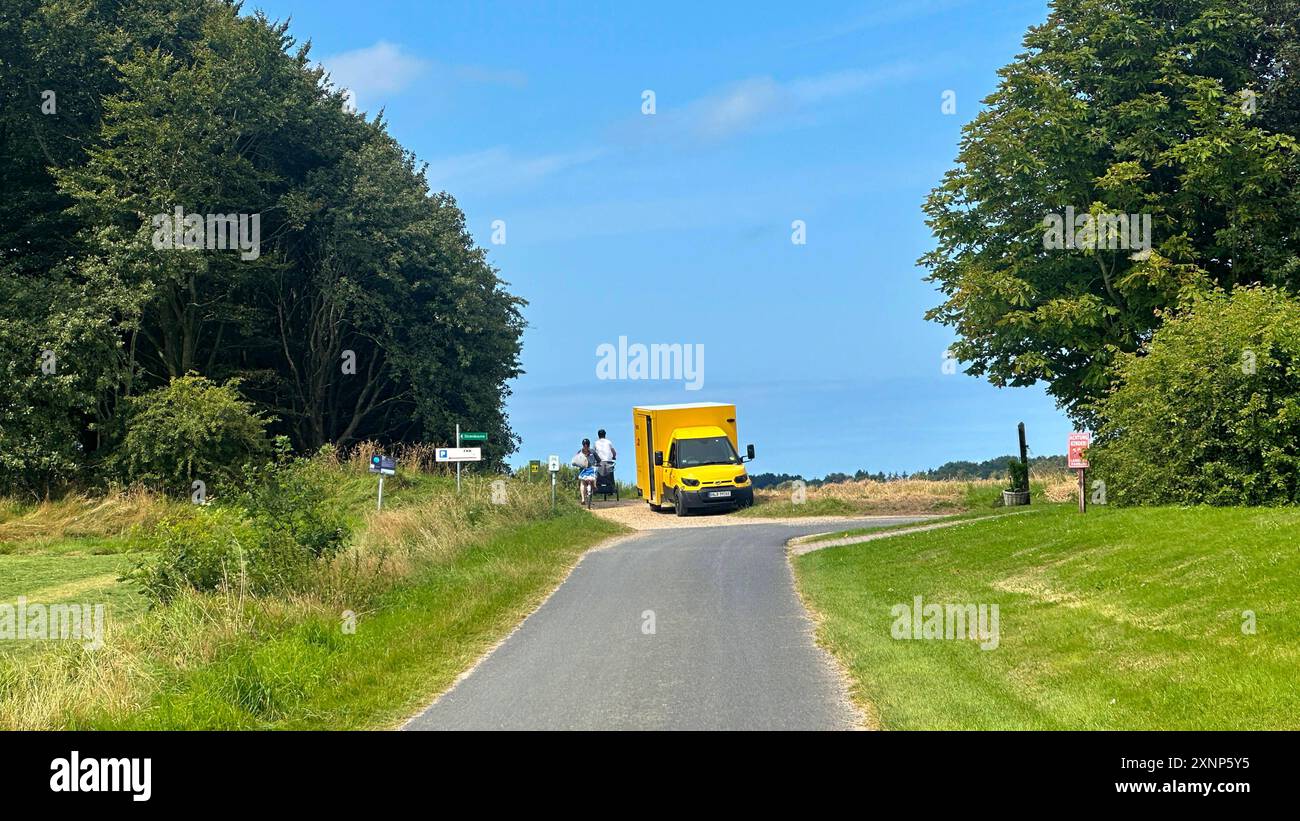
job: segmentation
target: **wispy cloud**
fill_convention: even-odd
[[[708,141],[724,140],[762,126],[780,126],[806,118],[818,108],[839,99],[853,96],[895,80],[904,78],[914,71],[910,64],[901,63],[870,69],[850,69],[781,82],[769,77],[749,78],[731,85],[717,92],[695,100],[676,110],[660,101],[662,107],[654,130],[656,138],[689,138]]]
[[[372,45],[326,57],[321,60],[336,87],[349,90],[353,105],[371,105],[387,96],[400,93],[419,80],[435,92],[444,92],[457,85],[474,84],[508,85],[519,87],[526,85],[526,75],[519,71],[468,65],[455,66],[443,64],[411,53],[401,45],[382,40]]]
[[[971,0],[911,0],[911,2],[894,2],[872,7],[854,16],[830,26],[792,44],[795,48],[820,44],[864,31],[911,21],[954,10],[968,4]]]
[[[529,156],[520,155],[505,147],[495,147],[486,150],[442,158],[428,164],[427,175],[431,188],[462,192],[469,191],[478,194],[522,187],[538,182],[558,172],[589,163],[603,154],[605,150],[598,148]]]
[[[661,100],[658,115],[621,124],[607,145],[535,155],[521,155],[505,145],[430,161],[427,173],[431,188],[458,192],[491,193],[522,188],[546,178],[608,156],[617,156],[635,143],[675,146],[717,143],[760,128],[781,128],[796,121],[805,122],[825,107],[913,73],[912,65],[899,63],[871,69],[849,69],[780,82],[768,76],[745,79],[675,108]]]

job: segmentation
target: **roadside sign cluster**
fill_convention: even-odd
[[[435,460],[438,462],[472,462],[481,461],[481,448],[475,447],[448,447],[446,448],[438,448],[435,453]]]

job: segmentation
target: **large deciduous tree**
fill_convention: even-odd
[[[1001,386],[1049,382],[1049,392],[1080,421],[1090,421],[1089,403],[1105,393],[1117,355],[1138,350],[1160,323],[1161,312],[1208,290],[1257,283],[1300,289],[1300,146],[1300,3],[1295,0],[1070,0],[1053,3],[1048,20],[1025,36],[1025,52],[1000,71],[1001,81],[979,115],[965,127],[956,166],[924,204],[937,246],[921,258],[945,299],[926,316],[954,328],[958,338],[952,350],[971,372]],[[1044,240],[1049,214],[1063,217],[1068,206],[1083,214],[1149,214],[1152,222],[1150,253],[1138,247],[1047,248]]]

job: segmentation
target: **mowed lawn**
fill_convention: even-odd
[[[38,604],[57,604],[104,605],[106,616],[118,626],[135,620],[147,610],[147,602],[136,584],[121,581],[121,577],[141,560],[142,554],[131,551],[131,546],[121,539],[66,538],[13,544],[0,544],[0,602],[16,606],[21,596],[27,606]],[[0,641],[0,656],[7,654],[17,655],[37,651],[51,642],[44,641]]]
[[[793,560],[800,592],[819,620],[818,638],[849,669],[853,696],[879,727],[892,729],[1297,729],[1300,721],[1300,509],[1093,508],[1084,516],[1068,505],[1038,511],[808,553]],[[918,594],[925,604],[998,604],[1000,641],[995,649],[981,651],[978,640],[893,639],[893,605],[911,604]],[[1243,631],[1248,611],[1254,614],[1254,634]]]

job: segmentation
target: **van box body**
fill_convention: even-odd
[[[739,455],[735,404],[718,403],[690,403],[634,407],[633,414],[636,472],[638,494],[654,508],[683,505],[687,509],[746,506],[753,503],[753,492]],[[687,459],[700,443],[715,441],[724,436],[736,458],[734,463],[686,465]],[[686,442],[677,448],[683,452],[678,464],[673,464],[674,444]],[[662,452],[664,465],[655,465],[655,452]]]

